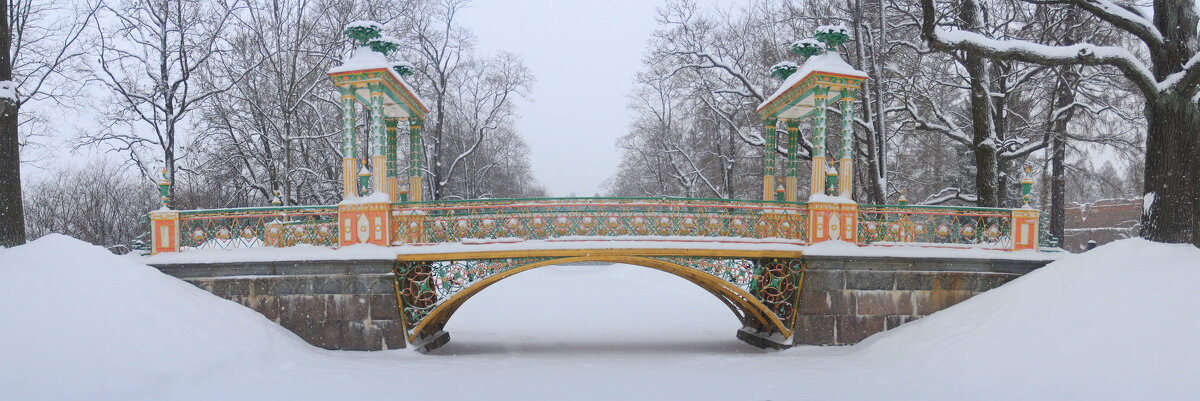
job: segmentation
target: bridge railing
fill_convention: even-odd
[[[965,247],[1008,250],[1013,248],[1013,209],[966,207],[910,205],[859,205],[858,210],[858,244],[863,245],[884,245],[897,244],[945,247]]]
[[[179,250],[265,247],[282,247],[304,244],[333,247],[339,245],[336,206],[305,206],[301,207],[265,207],[179,211]]]
[[[548,198],[544,199],[515,199],[448,201],[394,204],[392,216],[393,238],[426,243],[562,239],[634,239],[652,237],[693,237],[755,239],[779,239],[802,244],[806,239],[807,211],[804,203],[713,199],[648,198]]]
[[[231,248],[282,247],[300,244],[333,247],[362,242],[361,235],[383,236],[363,224],[382,220],[381,231],[392,235],[377,244],[486,243],[531,240],[577,241],[589,240],[724,241],[762,241],[802,244],[821,241],[821,230],[832,230],[834,225],[812,220],[811,207],[807,203],[714,199],[651,198],[545,198],[414,202],[382,204],[377,218],[339,216],[339,206],[266,207],[155,212],[177,213],[178,233],[173,235],[160,224],[153,229],[158,244],[164,238],[178,243],[175,248],[158,246],[157,252]],[[1039,232],[1037,210],[913,205],[855,205],[850,213],[856,218],[844,221],[846,228],[853,227],[855,241],[860,245],[912,245],[938,247],[995,249],[1034,249],[1037,244],[1028,242],[1035,234],[1044,247],[1049,237]]]

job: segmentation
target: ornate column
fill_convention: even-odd
[[[408,118],[409,126],[409,141],[410,147],[409,162],[409,200],[412,202],[418,202],[423,201],[421,181],[422,172],[421,168],[422,164],[422,157],[421,138],[420,134],[422,123],[421,118],[412,117]]]
[[[382,84],[374,83],[369,85],[370,93],[369,99],[370,105],[370,120],[369,124],[371,167],[371,186],[373,192],[387,192],[386,165],[386,149],[383,101],[384,96]]]
[[[765,126],[763,150],[763,160],[764,164],[763,173],[763,200],[771,201],[775,199],[775,158],[776,132],[776,119],[768,117],[765,121]]]
[[[857,93],[857,89],[850,89],[846,88],[841,90],[840,100],[842,115],[842,144],[838,170],[838,196],[849,199],[853,197],[853,168],[854,134],[853,104]]]
[[[356,88],[352,85],[343,85],[338,87],[341,93],[342,119],[342,144],[343,166],[343,198],[347,199],[357,196],[358,189],[356,180],[357,164],[354,133],[356,122],[354,92]]]
[[[829,87],[817,85],[814,89],[814,116],[813,118],[814,126],[812,162],[811,187],[810,196],[824,194],[825,190],[825,184],[824,180],[825,176],[826,150],[825,146],[826,116],[826,110],[828,99]]]
[[[387,192],[392,202],[397,202],[401,200],[398,192],[397,143],[397,131],[398,119],[394,118],[385,118],[385,125],[386,134],[385,139],[385,147]]]
[[[785,200],[789,202],[797,202],[797,196],[798,154],[799,123],[799,119],[789,119],[787,122],[787,150],[785,188]]]

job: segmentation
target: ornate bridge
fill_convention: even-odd
[[[703,288],[727,305],[744,325],[737,337],[758,346],[782,348],[791,343],[805,270],[803,251],[807,245],[834,239],[862,245],[897,245],[1004,250],[1035,249],[1049,237],[1039,233],[1039,211],[1027,207],[1032,179],[1023,179],[1027,205],[1017,209],[927,206],[899,205],[859,205],[853,201],[853,99],[866,75],[849,67],[834,51],[814,55],[813,48],[797,45],[811,60],[801,68],[777,67],[786,82],[758,109],[765,119],[764,176],[762,200],[650,198],[561,198],[449,201],[422,201],[420,127],[426,108],[404,80],[407,67],[386,62],[388,46],[378,45],[368,26],[346,28],[363,45],[344,65],[329,72],[343,98],[343,202],[337,205],[285,207],[273,207],[178,211],[166,209],[168,180],[162,181],[164,209],[152,213],[152,253],[234,248],[287,247],[302,244],[330,247],[370,244],[395,250],[394,287],[407,340],[425,351],[449,341],[443,327],[458,308],[476,294],[500,280],[541,266],[588,261],[635,264],[671,273]],[[797,201],[799,121],[808,118],[814,120],[813,157],[808,202]],[[832,92],[842,107],[840,173],[825,165],[825,112]],[[357,176],[355,104],[364,104],[369,112],[370,169]],[[409,162],[407,189],[398,177],[398,131],[408,126]],[[784,179],[776,181],[776,126],[786,135]],[[831,50],[844,38],[844,28],[826,27],[819,31]]]

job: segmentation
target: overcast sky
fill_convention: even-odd
[[[662,2],[643,0],[574,1],[553,0],[486,0],[475,2],[461,14],[461,25],[475,32],[478,54],[488,56],[500,51],[509,51],[522,57],[536,79],[531,99],[517,102],[521,113],[516,126],[531,148],[530,158],[535,177],[545,185],[552,196],[589,196],[602,191],[602,183],[613,175],[619,162],[616,140],[627,132],[632,116],[627,106],[634,76],[641,67],[641,59],[648,38],[655,27],[655,8]]]

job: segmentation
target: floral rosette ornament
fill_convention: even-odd
[[[816,39],[825,44],[827,49],[835,52],[837,47],[849,39],[848,29],[844,25],[838,24],[840,25],[825,25],[818,27],[815,35]]]
[[[771,76],[783,79],[787,79],[791,75],[797,71],[799,67],[796,63],[789,61],[782,61],[771,67]]]
[[[824,44],[814,39],[802,39],[791,44],[791,52],[802,57],[806,60],[811,57],[823,53],[825,50]]]

